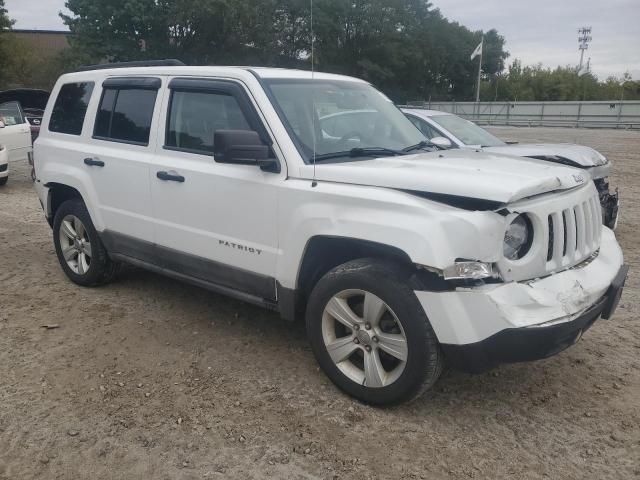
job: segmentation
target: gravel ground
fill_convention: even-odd
[[[640,132],[533,128],[495,128],[502,138],[523,141],[576,141],[596,148],[614,160],[613,184],[620,186],[624,206],[618,235],[632,270],[619,310],[612,321],[599,321],[578,345],[553,358],[529,364],[505,366],[478,377],[449,371],[429,394],[414,403],[384,410],[363,406],[340,393],[318,369],[306,341],[303,324],[287,324],[276,315],[157,275],[131,269],[116,283],[97,289],[82,289],[66,280],[54,254],[51,235],[23,164],[13,164],[9,183],[0,194],[0,479],[181,479],[220,478],[355,479],[542,478],[607,479],[640,478],[640,330],[638,314],[640,240],[637,235],[640,195]],[[59,328],[49,330],[41,326],[59,324]]]

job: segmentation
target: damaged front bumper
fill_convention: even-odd
[[[600,202],[602,208],[603,222],[604,225],[613,230],[617,227],[619,207],[619,196],[617,188],[614,193],[611,193],[608,178],[595,179],[594,182],[598,191]]]
[[[600,202],[602,207],[603,217],[603,224],[613,230],[617,227],[619,208],[619,197],[617,189],[614,195],[608,192],[600,194]]]
[[[628,268],[624,266],[622,252],[612,231],[605,228],[602,233],[601,249],[596,257],[580,266],[544,278],[521,283],[491,284],[470,288],[459,288],[454,291],[441,292],[415,291],[441,344],[448,362],[452,367],[469,372],[481,372],[503,363],[535,360],[551,356],[572,345],[599,318],[609,318],[615,310],[623,288]]]

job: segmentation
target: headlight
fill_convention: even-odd
[[[517,260],[525,256],[531,248],[533,237],[533,230],[531,222],[526,215],[521,214],[512,221],[505,234],[503,248],[503,253],[505,257],[511,260]]]
[[[496,276],[493,271],[492,265],[487,263],[474,261],[457,261],[454,265],[448,267],[443,270],[443,275],[445,280],[478,280],[487,278],[491,278]]]

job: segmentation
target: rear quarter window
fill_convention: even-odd
[[[48,129],[52,132],[74,135],[79,135],[81,134],[87,108],[94,86],[94,82],[84,82],[82,83],[72,83],[64,84],[61,88],[53,108]]]

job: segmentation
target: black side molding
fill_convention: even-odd
[[[256,303],[255,299],[262,299],[264,303],[275,304],[276,296],[276,282],[274,278],[245,270],[226,264],[179,251],[112,231],[105,231],[99,234],[107,250],[110,257],[125,262],[159,273],[193,283],[208,289],[230,295],[235,292],[232,296],[252,298],[251,303]]]

